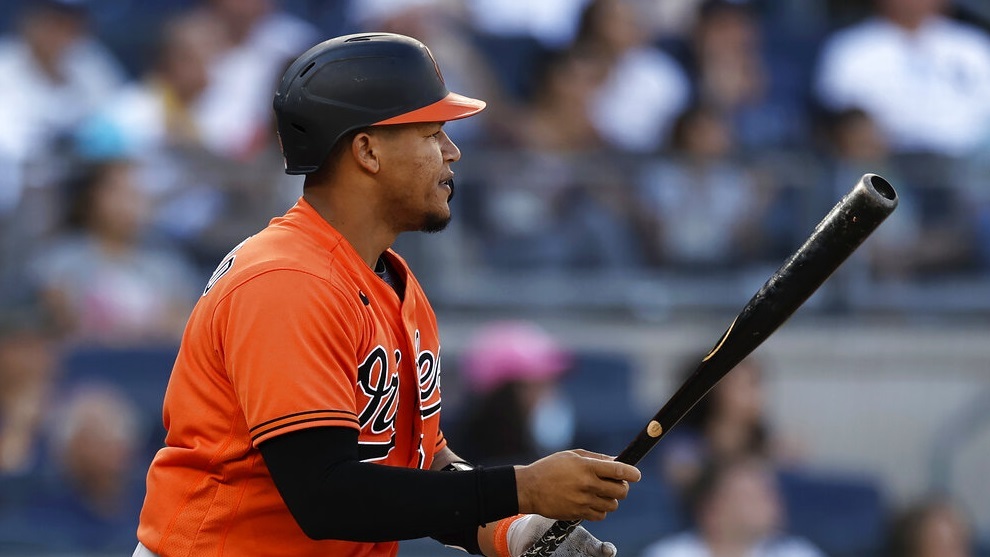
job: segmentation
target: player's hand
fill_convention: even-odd
[[[535,542],[539,540],[555,521],[542,516],[529,514],[515,520],[510,526],[507,533],[507,543],[510,555],[514,557],[518,557],[531,547]],[[614,557],[617,553],[615,546],[610,543],[601,541],[579,525],[565,540],[554,553],[554,557]]]
[[[517,493],[520,514],[538,514],[552,519],[567,520],[599,520],[618,508],[618,502],[627,496],[630,482],[640,481],[641,473],[634,466],[614,461],[613,457],[581,450],[557,452],[529,465],[516,467]]]

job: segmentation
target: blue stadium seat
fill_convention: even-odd
[[[26,497],[18,505],[0,513],[0,555],[101,555],[120,554],[133,549],[139,513],[144,494],[143,477],[134,477],[122,509],[110,516],[96,512],[63,482],[53,476],[38,475],[27,479],[24,489]]]
[[[464,557],[466,554],[462,551],[444,546],[439,542],[430,538],[419,538],[421,539],[407,540],[400,542],[400,547],[399,554],[405,557]]]
[[[63,360],[63,374],[60,387],[68,391],[78,385],[93,382],[109,384],[119,389],[133,401],[141,414],[143,425],[149,429],[149,449],[156,449],[162,445],[165,432],[162,423],[162,411],[163,399],[171,370],[179,348],[175,344],[134,348],[79,347],[68,353]]]
[[[675,492],[656,475],[641,467],[643,474],[641,481],[631,485],[627,499],[621,502],[618,510],[608,515],[603,521],[587,523],[583,525],[599,539],[615,544],[621,555],[636,555],[649,544],[687,528]]]
[[[41,481],[41,476],[37,473],[32,472],[30,473],[20,474],[0,475],[0,524],[4,521],[5,516],[13,512],[22,506],[30,498],[33,493],[36,493]]]
[[[887,526],[888,508],[878,482],[873,478],[859,475],[794,471],[784,471],[779,474],[781,494],[787,510],[790,532],[807,538],[832,557],[863,557],[874,555],[882,548]]]
[[[990,535],[988,538],[977,542],[977,545],[975,555],[977,557],[990,557]]]
[[[508,93],[517,100],[525,100],[532,92],[533,82],[541,62],[547,53],[547,49],[534,37],[522,35],[516,36],[504,36],[492,34],[478,33],[473,38],[481,53],[490,65],[497,78],[503,85]]]
[[[634,366],[627,354],[587,351],[577,353],[573,369],[563,378],[562,388],[575,407],[576,426],[575,445],[590,450],[616,455],[630,442],[645,424],[647,417],[636,411],[632,395]]]

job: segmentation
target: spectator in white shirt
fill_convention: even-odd
[[[18,34],[0,40],[0,116],[5,125],[0,130],[0,151],[22,161],[43,152],[55,140],[65,135],[86,115],[123,83],[124,73],[116,59],[89,32],[85,7],[81,3],[45,0],[26,4],[18,20]]]
[[[475,27],[481,32],[501,36],[517,37],[522,36],[533,37],[546,47],[553,49],[566,47],[573,41],[581,11],[589,0],[543,0],[536,2],[529,0],[465,0]]]
[[[824,557],[823,553],[811,543],[799,537],[783,534],[784,512],[770,468],[758,459],[744,458],[713,463],[701,474],[692,491],[689,502],[695,523],[695,529],[674,535],[654,543],[644,550],[641,557]]]
[[[990,132],[990,39],[984,31],[948,18],[942,14],[948,0],[877,0],[875,16],[834,34],[824,45],[816,77],[815,89],[818,99],[826,109],[838,111],[850,108],[861,108],[877,121],[895,153],[923,152],[953,156],[967,156]]]
[[[592,0],[583,13],[575,44],[603,55],[610,70],[597,90],[589,108],[592,119],[601,136],[615,149],[631,153],[649,153],[657,151],[666,141],[668,132],[675,119],[688,105],[690,98],[690,83],[680,65],[668,54],[654,45],[647,29],[642,23],[635,5],[628,0]]]
[[[68,136],[77,124],[124,82],[124,71],[114,56],[90,33],[85,2],[39,0],[22,3],[24,7],[16,17],[16,33],[0,38],[0,121],[4,122],[0,130],[0,217],[17,209],[22,203],[28,185],[43,187],[54,181],[48,175],[59,166],[48,160],[60,140]],[[36,215],[34,228],[42,228]]]
[[[205,14],[218,19],[228,43],[211,68],[210,83],[201,101],[203,112],[200,122],[202,137],[210,148],[229,157],[247,159],[255,155],[268,139],[264,136],[272,133],[271,120],[271,98],[278,79],[288,62],[318,42],[320,38],[316,28],[304,20],[279,9],[276,0],[204,0]]]

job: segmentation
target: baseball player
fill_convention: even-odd
[[[188,322],[164,400],[165,443],[150,467],[134,556],[395,556],[399,540],[428,536],[473,553],[501,557],[521,555],[556,519],[600,520],[617,506],[639,474],[636,468],[584,450],[556,453],[528,465],[484,468],[470,466],[448,448],[440,428],[440,345],[435,315],[418,281],[390,246],[401,231],[440,231],[449,220],[454,185],[451,167],[461,153],[444,131],[443,122],[473,115],[486,103],[449,92],[428,48],[414,39],[394,34],[358,34],[331,39],[308,50],[286,70],[273,100],[287,173],[306,175],[304,194],[293,208],[232,250],[214,272]],[[558,555],[610,556],[616,549],[580,529]]]

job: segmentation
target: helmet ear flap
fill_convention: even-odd
[[[367,129],[367,127],[360,127],[355,129],[345,132],[327,151],[315,169],[307,174],[322,175],[326,176],[333,172],[338,165],[341,159],[349,149],[356,135],[362,131]]]
[[[284,159],[286,172],[290,174],[307,174],[315,171],[322,162],[329,150],[329,145],[326,152],[321,154],[315,151],[320,147],[321,140],[314,138],[307,128],[308,122],[301,123],[293,119],[287,119],[283,122],[280,118],[277,127],[277,132]]]

